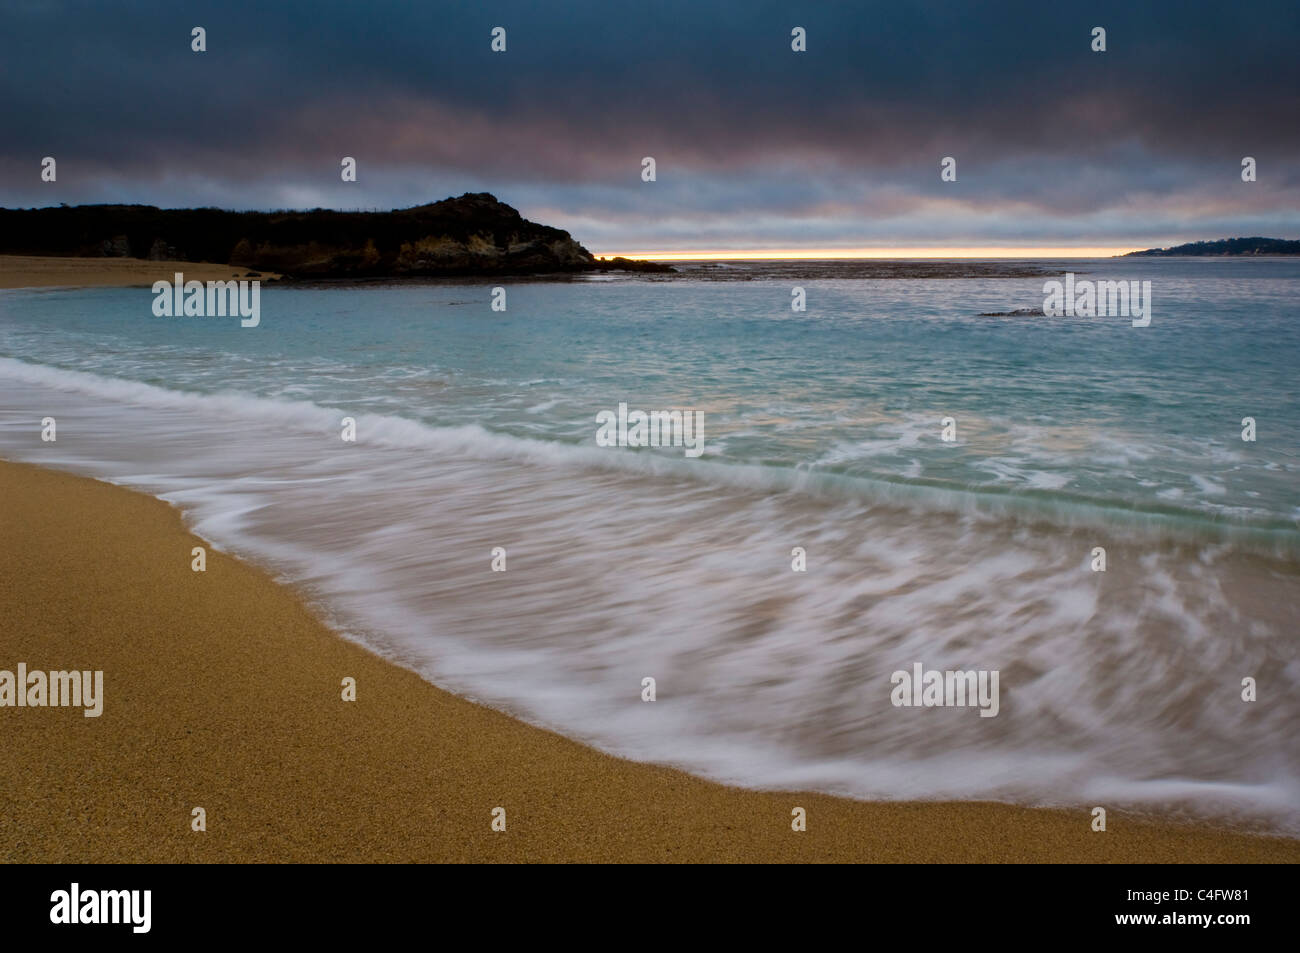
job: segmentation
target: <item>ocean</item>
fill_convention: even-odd
[[[618,755],[670,764],[735,784],[888,799],[985,799],[1044,805],[1153,807],[1300,836],[1300,449],[1300,260],[1125,259],[1037,263],[1052,271],[1153,283],[1150,326],[1121,317],[985,316],[1043,306],[1043,278],[901,278],[849,263],[727,265],[661,278],[263,286],[260,326],[243,329],[237,317],[154,317],[149,288],[0,291],[0,455],[106,479],[174,502],[196,533],[300,588],[334,627],[437,684]],[[1000,711],[894,706],[891,674],[913,668],[1000,672]],[[598,413],[699,410],[705,449],[597,446]],[[791,311],[793,286],[806,289],[807,311]],[[506,311],[491,309],[496,284],[507,288]],[[43,418],[56,418],[57,440],[41,440]],[[655,678],[656,701],[642,701],[643,678]],[[342,440],[343,417],[354,419],[356,441]]]

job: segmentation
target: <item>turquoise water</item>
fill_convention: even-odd
[[[979,491],[1269,527],[1288,537],[1300,512],[1294,488],[1300,449],[1300,314],[1293,297],[1300,264],[1286,261],[1122,262],[1066,265],[1107,278],[1156,276],[1153,326],[1135,329],[1123,318],[980,318],[980,313],[1041,305],[1040,279],[810,282],[808,312],[791,312],[788,281],[526,284],[510,287],[506,313],[489,310],[489,285],[263,289],[265,326],[246,330],[230,319],[153,318],[143,289],[20,293],[6,305],[3,355],[200,393],[232,391],[404,417],[434,426],[479,425],[490,432],[577,446],[594,442],[594,414],[625,400],[633,409],[693,408],[706,414],[706,459],[963,491]],[[1259,439],[1243,443],[1241,419],[1256,417]],[[941,418],[956,420],[956,442],[941,441]]]
[[[1152,281],[1152,324],[1134,329],[1127,318],[981,317],[1043,304],[1042,279],[807,280],[808,311],[790,311],[792,280],[750,265],[741,280],[509,282],[506,312],[491,311],[491,283],[262,288],[260,327],[242,329],[237,318],[154,318],[148,288],[0,292],[0,453],[137,486],[182,506],[196,531],[301,585],[336,626],[438,683],[620,754],[672,763],[743,785],[811,787],[865,797],[984,797],[1035,803],[1149,803],[1244,816],[1285,832],[1299,831],[1300,707],[1298,471],[1300,467],[1300,261],[1127,260],[1060,263],[1084,277]],[[913,665],[1002,671],[1000,715],[892,707],[889,673]],[[623,402],[635,410],[701,410],[706,450],[598,448],[596,415]],[[1238,697],[1247,674],[1268,690],[1253,707]],[[492,573],[489,554],[499,545],[511,554],[507,573]],[[639,701],[643,676],[658,678],[659,701]],[[57,417],[58,441],[40,442],[40,419]],[[1108,572],[1090,571],[1095,546],[1108,549]],[[808,572],[791,572],[792,548],[808,552]],[[342,417],[356,420],[356,442],[340,440]],[[1242,417],[1256,418],[1257,440],[1242,441]],[[944,417],[956,421],[956,440],[940,439]]]

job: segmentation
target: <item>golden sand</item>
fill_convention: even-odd
[[[191,549],[203,543],[185,530],[178,511],[155,499],[96,481],[23,465],[0,462],[0,668],[104,670],[103,716],[88,719],[76,708],[0,708],[0,862],[244,861],[899,861],[921,862],[1300,861],[1300,841],[1145,820],[1112,811],[1106,833],[1091,832],[1089,810],[1045,810],[984,803],[868,803],[804,793],[760,793],[724,787],[672,769],[617,759],[449,694],[329,631],[294,593],[251,566],[209,549],[206,573],[191,571]],[[790,830],[795,805],[807,810],[807,832]],[[358,680],[355,703],[340,698],[345,675]],[[205,808],[207,832],[191,831],[191,811]],[[490,830],[495,807],[506,808],[506,832]]]
[[[148,286],[159,280],[172,282],[176,272],[183,273],[187,280],[226,280],[246,277],[251,269],[224,264],[143,260],[131,258],[86,258],[64,257],[0,256],[0,289],[33,287]],[[262,271],[260,280],[269,281],[280,276]]]

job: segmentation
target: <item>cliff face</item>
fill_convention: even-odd
[[[300,212],[233,212],[214,209],[164,210],[149,206],[89,206],[0,211],[0,254],[128,257],[219,262],[301,278],[340,278],[502,275],[575,272],[616,268],[650,271],[672,271],[670,267],[647,262],[599,262],[565,231],[525,220],[516,210],[487,193],[470,193],[431,204],[388,212],[341,212],[320,209]]]

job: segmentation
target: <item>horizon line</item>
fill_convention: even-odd
[[[887,247],[790,249],[646,250],[591,252],[598,258],[618,257],[655,261],[762,260],[916,259],[978,259],[1105,258],[1122,256],[1134,251],[1144,251],[1146,247],[1123,246],[1079,247],[1047,246],[1030,248],[1001,246],[979,247],[958,246],[954,247],[917,247],[909,248]]]

